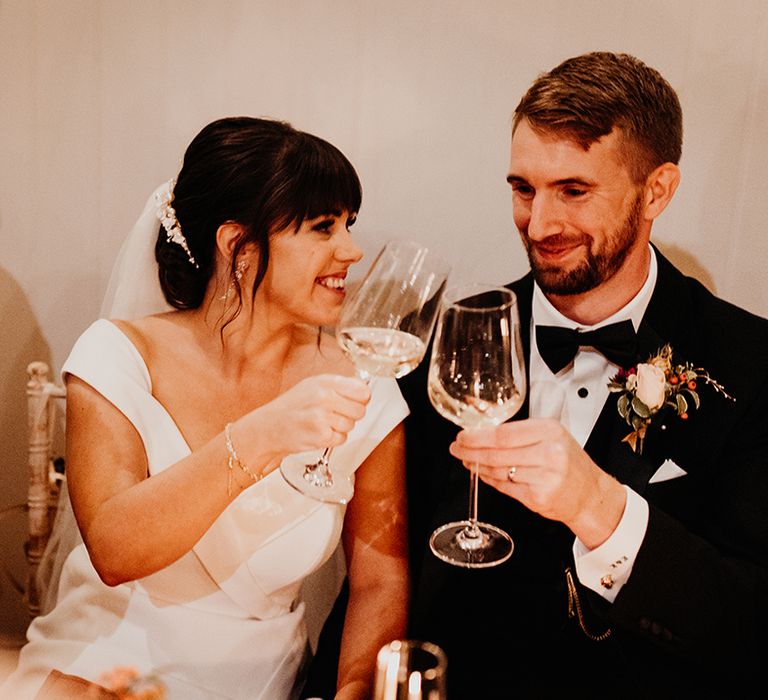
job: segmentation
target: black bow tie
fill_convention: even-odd
[[[539,352],[542,358],[555,375],[573,360],[580,347],[585,346],[593,347],[601,353],[611,362],[625,368],[632,366],[636,361],[637,343],[634,327],[630,319],[620,322],[608,325],[592,331],[581,332],[573,329],[553,326],[536,326],[536,339]]]

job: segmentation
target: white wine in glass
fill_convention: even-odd
[[[366,379],[372,376],[380,376],[398,378],[412,371],[420,362],[426,350],[425,343],[420,337],[404,331],[373,327],[343,327],[338,334],[338,342],[352,360],[359,375]]]
[[[525,369],[519,330],[519,318],[515,294],[508,289],[478,284],[471,284],[449,289],[444,296],[443,306],[438,322],[429,366],[428,395],[433,405],[441,415],[461,427],[467,429],[501,424],[514,416],[523,404],[526,388]],[[511,537],[498,527],[478,521],[478,480],[477,465],[473,465],[469,491],[469,514],[466,520],[448,523],[436,529],[430,539],[430,548],[437,557],[450,564],[468,568],[483,568],[500,564],[511,556],[514,545]]]
[[[449,273],[449,267],[439,255],[412,241],[398,240],[388,242],[380,251],[360,285],[344,302],[336,332],[337,342],[354,364],[359,377],[368,381],[375,377],[398,378],[413,370],[422,360],[435,325]],[[333,473],[330,463],[331,448],[327,448],[316,463],[304,464],[286,459],[281,466],[283,477],[297,490],[318,500],[333,503],[348,503],[354,492],[353,475]]]

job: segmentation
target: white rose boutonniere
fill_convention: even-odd
[[[702,368],[695,368],[689,363],[673,364],[671,347],[668,343],[646,362],[626,370],[622,369],[609,383],[609,390],[620,394],[617,404],[618,412],[633,430],[624,438],[634,452],[642,453],[643,443],[648,428],[663,409],[673,410],[681,420],[687,420],[691,409],[699,409],[700,399],[697,388],[699,382],[710,386],[730,400],[735,400]]]
[[[651,411],[657,410],[664,404],[666,397],[665,387],[666,383],[665,371],[652,364],[640,363],[636,369],[636,379],[635,396],[640,401]]]

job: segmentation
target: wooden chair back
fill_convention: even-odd
[[[36,616],[40,611],[40,596],[36,575],[40,561],[49,539],[57,507],[63,469],[57,467],[56,461],[63,465],[63,460],[55,460],[52,453],[57,412],[57,399],[65,399],[65,388],[50,380],[50,368],[45,362],[35,361],[28,364],[27,401],[29,434],[28,447],[28,491],[27,495],[28,531],[25,552],[28,563],[28,571],[24,600],[31,616]]]

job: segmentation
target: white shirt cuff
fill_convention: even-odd
[[[649,510],[647,501],[631,489],[625,485],[627,498],[624,512],[617,527],[606,541],[591,551],[577,538],[572,546],[577,576],[582,584],[594,591],[610,602],[614,601],[619,591],[629,578],[636,557],[645,535],[648,522]]]

